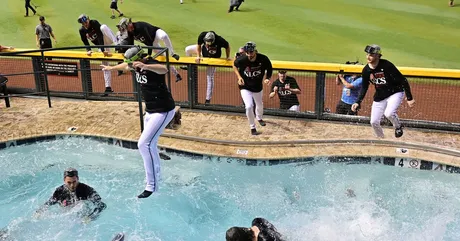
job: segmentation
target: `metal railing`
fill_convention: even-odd
[[[142,125],[142,110],[140,90],[133,74],[129,72],[118,75],[116,72],[112,73],[112,87],[114,92],[104,97],[104,77],[99,65],[103,62],[114,65],[122,60],[123,56],[119,53],[105,58],[102,53],[93,53],[91,57],[82,51],[68,51],[87,48],[83,46],[42,50],[20,50],[0,52],[0,73],[9,78],[8,87],[15,96],[36,94],[50,96],[56,96],[97,100],[115,100],[138,101]],[[335,84],[335,75],[360,73],[363,65],[356,65],[278,61],[272,61],[275,72],[272,81],[276,79],[277,70],[288,70],[287,75],[295,78],[302,92],[298,97],[300,104],[300,112],[281,110],[278,97],[268,98],[270,86],[264,86],[264,114],[289,117],[350,122],[368,123],[374,90],[370,87],[358,116],[335,114],[335,107],[341,98],[342,87]],[[160,51],[154,56],[159,60],[176,69],[184,80],[175,83],[172,70],[168,74],[168,86],[172,93],[177,105],[185,108],[243,113],[245,111],[232,67],[232,61],[205,58],[200,64],[196,64],[193,57],[183,57],[178,61],[169,58],[166,48],[145,47]],[[460,131],[460,113],[457,109],[457,103],[460,99],[460,70],[434,69],[399,67],[400,71],[408,78],[417,106],[411,109],[403,102],[398,112],[404,125],[410,127],[456,131]],[[214,71],[214,90],[210,104],[205,104],[206,91],[208,79],[207,75]],[[102,46],[112,48],[116,46]]]

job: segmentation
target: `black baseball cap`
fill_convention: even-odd
[[[284,74],[288,71],[285,70],[280,70],[277,72]]]
[[[78,177],[78,173],[77,169],[73,168],[70,167],[70,168],[65,169],[64,174],[64,178],[67,177],[76,177],[74,176]]]
[[[45,17],[44,16],[40,16],[39,19],[41,21],[45,20]]]

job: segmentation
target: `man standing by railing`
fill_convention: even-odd
[[[57,42],[51,26],[46,23],[45,22],[45,17],[43,16],[39,16],[40,24],[36,26],[36,39],[37,47],[41,49],[52,48],[52,46],[51,37],[52,37],[56,45]]]
[[[287,71],[283,70],[279,70],[278,74],[279,78],[275,80],[271,87],[271,93],[269,94],[269,98],[273,98],[277,93],[280,100],[280,109],[293,111],[300,112],[300,104],[297,95],[301,94],[301,90],[298,85],[296,80],[292,77],[287,75]]]
[[[87,51],[88,56],[92,56],[92,51],[90,47],[88,40],[89,40],[95,45],[116,45],[117,41],[115,36],[111,29],[105,24],[101,25],[97,20],[90,20],[85,14],[79,15],[78,21],[82,26],[79,31],[82,42],[87,46]],[[103,71],[104,75],[105,85],[105,92],[103,96],[106,96],[113,91],[111,87],[111,71]],[[101,47],[99,51],[103,52],[104,56],[110,56],[110,50],[106,48]],[[102,64],[104,65],[108,65],[108,61],[103,61]]]
[[[251,42],[247,42],[244,47],[244,48],[246,54],[235,60],[233,68],[236,75],[237,75],[240,92],[244,102],[247,116],[251,130],[251,135],[258,135],[255,124],[255,118],[256,118],[261,126],[265,126],[267,124],[262,120],[263,110],[263,104],[262,100],[263,94],[263,86],[262,81],[266,84],[270,84],[270,79],[272,75],[272,65],[270,59],[266,56],[257,52],[255,43]],[[254,101],[255,103],[255,108],[256,116],[254,117]]]

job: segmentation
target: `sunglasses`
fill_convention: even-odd
[[[65,171],[64,173],[64,177],[73,177],[78,176],[78,171],[74,170],[76,171]]]

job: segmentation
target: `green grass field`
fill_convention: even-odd
[[[255,0],[246,0],[241,7],[241,11],[227,14],[229,0],[185,0],[183,5],[179,4],[179,0],[126,0],[118,6],[126,15],[136,21],[142,20],[161,27],[169,34],[176,51],[183,56],[185,46],[195,43],[197,36],[201,31],[214,30],[230,42],[232,49],[232,54],[247,41],[251,40],[257,43],[259,51],[266,54],[273,60],[280,60],[341,63],[350,60],[366,60],[363,50],[366,44],[376,43],[382,46],[384,56],[399,66],[450,68],[458,69],[460,50],[459,46],[460,30],[458,23],[460,19],[460,7],[448,7],[447,0],[392,0]],[[38,13],[45,16],[47,21],[53,28],[58,39],[58,47],[81,45],[78,33],[77,16],[84,13],[117,31],[115,26],[119,19],[110,19],[110,0],[68,0],[64,1],[46,0],[32,0],[34,4],[39,5]],[[12,45],[18,48],[35,48],[34,28],[38,23],[38,16],[25,18],[24,0],[3,0],[0,12],[2,26],[0,30],[0,45]]]

